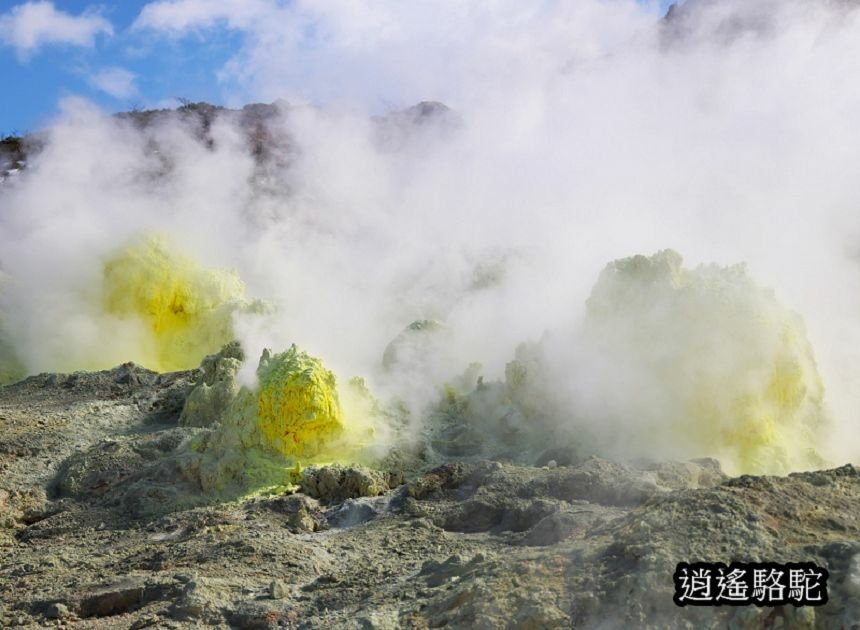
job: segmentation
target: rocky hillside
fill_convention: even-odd
[[[764,0],[757,2],[749,2],[745,0],[687,0],[671,4],[663,21],[665,41],[669,46],[690,41],[710,41],[716,44],[727,44],[749,36],[758,36],[772,34],[779,31],[781,22],[787,15],[794,14],[802,17],[807,12],[825,8],[834,10],[834,15],[847,19],[852,19],[849,14],[860,8],[860,0]]]
[[[202,102],[186,103],[175,109],[134,110],[115,114],[114,118],[121,123],[128,124],[143,133],[159,125],[177,124],[189,130],[199,142],[210,148],[215,147],[211,129],[216,122],[224,122],[235,126],[244,136],[248,153],[254,157],[260,166],[286,166],[292,148],[290,139],[284,131],[284,121],[289,118],[292,107],[284,100],[269,104],[257,103],[234,109]],[[440,102],[422,102],[410,107],[372,118],[381,145],[396,148],[427,125],[435,124],[444,127],[450,127],[458,124],[457,114]],[[8,136],[0,140],[0,184],[15,177],[27,167],[28,159],[37,155],[44,145],[44,131],[19,137]],[[153,141],[148,150],[158,153],[159,147]]]
[[[521,456],[454,456],[407,466],[390,459],[387,471],[335,466],[306,469],[298,492],[182,503],[186,483],[177,469],[163,465],[199,429],[178,424],[184,400],[199,371],[159,374],[129,364],[101,373],[43,374],[0,389],[0,585],[0,626],[122,628],[234,627],[239,628],[623,628],[849,628],[860,622],[860,469],[853,466],[787,476],[726,478],[716,461],[616,463],[557,446],[526,462]],[[830,570],[829,601],[824,607],[678,607],[673,604],[673,573],[679,561],[811,561]]]

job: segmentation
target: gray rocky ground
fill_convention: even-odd
[[[623,465],[560,447],[527,462],[509,458],[450,457],[407,472],[341,468],[318,469],[305,476],[303,492],[226,500],[188,500],[194,492],[163,463],[196,428],[178,426],[178,417],[195,372],[160,375],[129,364],[107,372],[36,376],[0,389],[0,627],[68,626],[102,628],[185,627],[400,628],[450,627],[501,628],[847,628],[860,627],[860,469],[851,466],[784,477],[725,477],[714,460]],[[768,607],[677,608],[672,600],[675,563],[691,561],[812,561],[830,569],[830,602],[821,608]]]

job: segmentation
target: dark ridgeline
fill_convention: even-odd
[[[234,125],[244,134],[248,153],[253,156],[258,166],[271,173],[275,169],[288,167],[298,148],[289,136],[284,120],[288,120],[293,107],[285,101],[278,100],[270,104],[256,103],[247,105],[238,110],[202,102],[186,102],[176,109],[140,109],[114,114],[116,120],[129,124],[145,135],[160,125],[174,123],[190,132],[191,136],[211,150],[216,149],[216,141],[212,133],[213,126],[219,119]],[[376,128],[376,140],[380,150],[396,150],[416,141],[427,140],[427,134],[439,136],[458,127],[459,117],[449,108],[440,102],[424,101],[410,107],[370,118]],[[33,158],[45,144],[45,131],[19,136],[8,136],[0,140],[0,182],[26,168],[28,157]],[[147,144],[147,152],[160,155],[162,150],[153,134]],[[171,170],[170,156],[162,156],[163,167],[158,174],[165,174]]]
[[[688,0],[684,2],[676,2],[670,6],[662,22],[662,42],[664,46],[670,47],[696,41],[709,40],[714,43],[728,44],[742,37],[764,35],[780,30],[778,17],[785,8],[794,5],[800,8],[817,6],[828,7],[837,12],[850,12],[860,8],[860,0]]]

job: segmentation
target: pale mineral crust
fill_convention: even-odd
[[[471,627],[482,628],[771,628],[844,628],[860,622],[860,469],[849,466],[779,477],[726,477],[716,461],[618,463],[584,454],[560,444],[532,459],[531,452],[488,460],[466,455],[438,458],[405,475],[350,466],[309,468],[306,487],[297,493],[213,500],[182,504],[194,493],[178,469],[165,466],[202,428],[178,423],[186,394],[202,376],[198,370],[162,375],[128,364],[106,372],[39,375],[0,389],[0,580],[0,627],[71,625],[84,628],[200,627],[385,628]],[[822,608],[677,608],[672,602],[672,572],[681,561],[812,561],[830,570],[830,602]]]

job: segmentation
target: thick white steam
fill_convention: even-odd
[[[141,231],[166,232],[188,254],[207,266],[236,268],[250,296],[273,302],[274,315],[240,317],[235,326],[252,357],[262,345],[282,349],[295,341],[343,375],[362,374],[380,391],[394,387],[420,405],[441,381],[480,361],[488,378],[501,377],[518,343],[579,329],[589,291],[603,266],[612,259],[671,247],[683,254],[687,265],[747,262],[752,275],[804,318],[824,379],[827,401],[837,423],[835,458],[855,457],[860,392],[860,213],[860,123],[860,13],[842,2],[689,2],[667,25],[653,4],[630,1],[411,3],[258,2],[239,20],[227,2],[219,15],[207,14],[204,2],[155,2],[141,15],[136,28],[170,32],[170,37],[220,24],[243,32],[245,47],[220,75],[233,100],[286,98],[291,104],[270,127],[290,140],[265,170],[258,169],[241,133],[227,118],[215,122],[209,149],[178,123],[140,130],[69,98],[26,174],[0,187],[0,269],[11,278],[0,294],[3,330],[29,372],[105,367],[134,358],[124,322],[103,315],[99,290],[103,261]],[[382,351],[411,321],[441,319],[451,331],[449,349],[391,379],[381,366]],[[423,100],[442,100],[457,113],[382,131],[371,116]],[[651,379],[624,381],[630,389],[655,386]],[[577,392],[562,373],[553,387]]]

